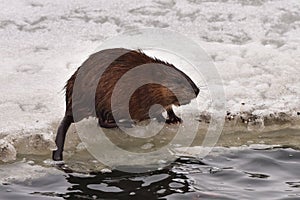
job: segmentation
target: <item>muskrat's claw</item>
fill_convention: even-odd
[[[182,123],[182,119],[177,116],[176,115],[172,109],[169,109],[167,110],[168,118],[166,121],[167,124],[177,124]]]
[[[116,123],[115,122],[115,121],[104,120],[101,118],[99,118],[98,121],[99,126],[105,128],[114,128],[118,127]]]
[[[176,116],[177,115],[173,116],[165,121],[167,122],[165,123],[170,124],[178,124],[182,123],[182,119],[178,117]]]

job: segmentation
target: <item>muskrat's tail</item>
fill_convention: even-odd
[[[74,121],[72,116],[65,115],[65,116],[60,124],[59,128],[58,129],[55,142],[57,146],[57,150],[55,151],[53,151],[52,159],[55,161],[62,161],[63,159],[63,153],[64,145],[66,134],[70,126]]]

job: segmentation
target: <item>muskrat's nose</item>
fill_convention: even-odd
[[[201,90],[197,87],[194,88],[194,89],[196,96],[197,97],[200,91]]]

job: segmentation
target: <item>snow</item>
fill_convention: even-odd
[[[4,184],[9,185],[15,183],[26,182],[30,184],[30,182],[36,179],[37,179],[49,176],[61,175],[64,173],[63,172],[55,168],[45,167],[41,167],[43,166],[33,164],[30,161],[26,162],[26,160],[21,160],[23,161],[19,161],[12,164],[1,165],[0,168],[0,183],[4,185]]]

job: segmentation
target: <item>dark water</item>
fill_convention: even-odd
[[[53,175],[34,180],[23,182],[0,185],[0,199],[125,199],[215,199],[300,199],[300,151],[289,148],[275,148],[261,150],[249,149],[232,151],[215,156],[211,155],[203,159],[188,158],[184,157],[179,159],[167,167],[163,169],[141,174],[134,174],[117,171],[106,173],[85,174],[65,172],[63,175]]]

